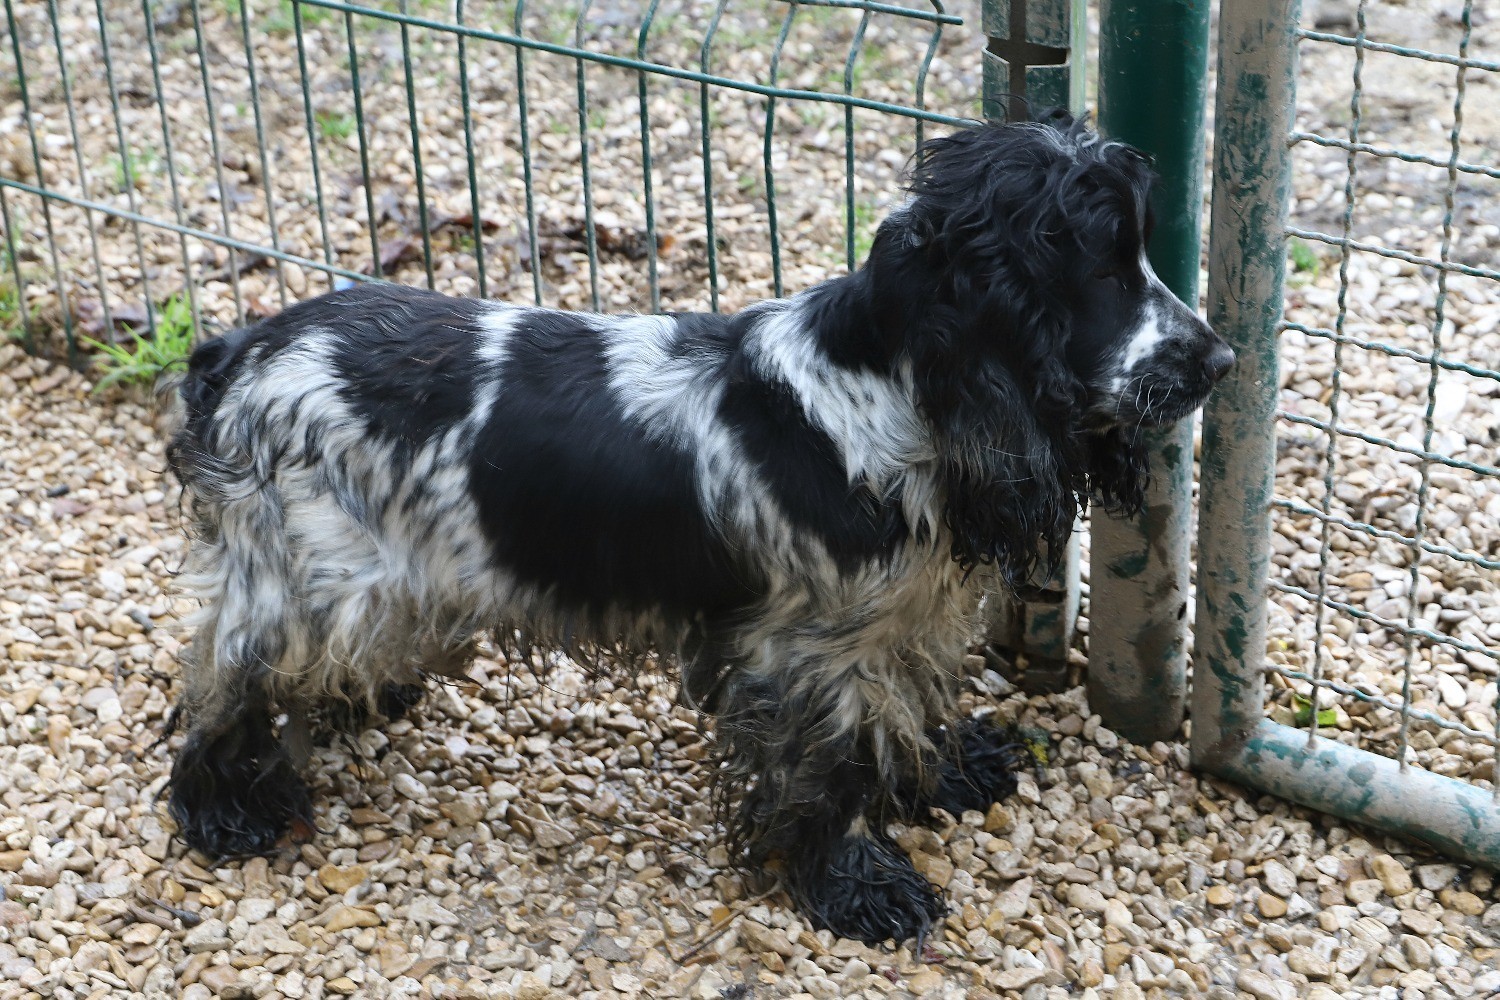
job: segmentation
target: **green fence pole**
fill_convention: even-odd
[[[1087,36],[1087,8],[1083,0],[983,0],[982,23],[988,46],[983,56],[984,111],[987,118],[1024,119],[1045,108],[1066,107],[1080,115],[1084,107],[1085,64],[1084,47]],[[1052,579],[1032,581],[1047,594],[1044,599],[1023,603],[1012,598],[997,584],[991,586],[986,606],[986,637],[992,645],[1027,655],[1027,676],[1031,684],[1045,688],[1062,686],[1076,625],[1079,602],[1079,536],[1075,531],[1057,573]]]
[[[1138,743],[1170,738],[1182,724],[1186,702],[1186,647],[1193,436],[1190,421],[1147,436],[1153,478],[1141,516],[1128,522],[1096,516],[1091,525],[1089,692],[1092,707],[1110,727]],[[1101,11],[1099,114],[1101,131],[1153,155],[1160,179],[1154,193],[1156,227],[1148,250],[1152,263],[1165,284],[1186,303],[1197,304],[1210,0],[1103,0]]]

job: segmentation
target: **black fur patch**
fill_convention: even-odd
[[[415,449],[446,430],[470,412],[480,365],[475,349],[476,323],[486,306],[482,303],[413,289],[398,289],[399,295],[368,292],[341,305],[342,316],[330,327],[338,332],[332,359],[341,379],[340,396],[376,435]]]
[[[496,561],[527,583],[552,591],[563,604],[598,612],[615,605],[642,612],[658,609],[686,618],[716,619],[750,603],[758,584],[737,562],[707,522],[698,499],[693,455],[654,437],[627,417],[611,393],[600,337],[585,318],[563,313],[533,312],[510,334],[504,366],[504,391],[498,393],[488,421],[473,445],[469,479]]]

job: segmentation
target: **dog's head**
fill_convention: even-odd
[[[1035,567],[1038,537],[1053,550],[1061,548],[1080,504],[1090,497],[1114,511],[1131,511],[1140,504],[1146,471],[1139,430],[1175,422],[1195,410],[1235,360],[1231,349],[1157,278],[1146,256],[1153,174],[1144,155],[1124,144],[1104,140],[1064,114],[1038,122],[982,125],[927,142],[911,175],[910,200],[880,226],[867,267],[881,315],[894,316],[925,407],[937,430],[947,470],[947,520],[953,531],[955,556],[965,563],[997,561],[1016,584]]]

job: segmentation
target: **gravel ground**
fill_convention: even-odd
[[[167,765],[160,739],[180,641],[170,579],[183,543],[149,410],[130,395],[93,397],[84,378],[3,345],[0,359],[0,819],[0,997],[845,997],[1468,997],[1500,992],[1500,904],[1493,877],[1187,772],[1181,743],[1134,747],[1100,726],[1078,689],[1027,696],[1007,663],[977,661],[972,705],[1047,734],[1048,761],[1005,806],[901,835],[954,910],[922,955],[835,941],[798,921],[774,886],[748,885],[726,868],[696,764],[704,737],[665,677],[648,673],[628,689],[588,680],[572,663],[478,663],[475,685],[436,689],[413,719],[316,755],[319,837],[276,858],[222,861],[184,854],[158,801]],[[190,3],[157,3],[156,32],[184,223],[218,231],[224,194],[236,237],[268,242],[267,176],[285,250],[324,259],[316,186],[322,184],[330,254],[342,267],[373,269],[342,18],[305,14],[312,147],[288,5],[257,0],[256,102],[232,3],[200,4],[214,88],[222,178],[207,127]],[[126,185],[92,3],[62,2],[61,24],[88,183],[80,183],[45,5],[17,4],[48,184],[162,218],[176,217],[140,8],[106,3],[133,185]],[[540,54],[528,60],[529,121],[543,301],[574,307],[590,303],[574,63]],[[845,266],[844,146],[838,110],[780,102],[773,143],[783,284],[793,291]],[[649,308],[636,77],[591,66],[587,111],[603,306]],[[774,292],[758,98],[718,91],[709,100],[720,305],[730,308]],[[479,42],[468,50],[489,295],[532,295],[512,54]],[[650,83],[662,303],[685,310],[710,303],[697,85]],[[409,37],[431,219],[434,284],[452,292],[477,293],[454,44],[414,30]],[[362,20],[357,28],[377,233],[398,280],[426,281],[398,31]],[[144,272],[131,225],[98,220],[98,271],[84,213],[57,207],[52,216],[70,310],[84,333],[107,337],[101,288],[117,322],[183,288],[182,243],[143,228]],[[1270,659],[1305,672],[1321,644],[1327,677],[1398,698],[1405,653],[1399,636],[1335,615],[1321,638],[1308,605],[1276,597]],[[1371,57],[1363,139],[1446,159],[1452,68]],[[1362,157],[1354,237],[1436,256],[1443,212],[1442,169]],[[1348,335],[1426,352],[1437,291],[1431,272],[1359,254],[1349,265]],[[1419,445],[1427,367],[1350,347],[1343,360],[1340,423]],[[188,240],[197,303],[212,328],[324,289],[326,279],[294,267],[277,269]],[[1338,446],[1333,512],[1402,535],[1413,531],[1418,467],[1401,455],[1345,438]],[[1496,573],[1430,554],[1419,568],[1418,621],[1492,651],[1500,640]],[[1398,622],[1406,620],[1410,549],[1360,532],[1333,531],[1329,595]],[[1495,729],[1495,659],[1421,645],[1411,664],[1417,706],[1484,733]],[[1433,466],[1425,537],[1460,551],[1500,559],[1497,481]],[[1479,464],[1495,463],[1497,383],[1443,372],[1433,451]],[[914,135],[910,124],[862,112],[855,127],[856,245],[885,211]],[[803,7],[778,68],[784,82],[837,89],[857,17]],[[1492,369],[1500,355],[1500,294],[1491,280],[1450,279],[1444,356]],[[863,96],[909,101],[926,34],[873,18],[856,82]],[[1346,51],[1307,47],[1300,121],[1307,131],[1346,135],[1351,63]],[[61,317],[42,214],[34,201],[7,193],[31,310],[48,329]],[[1343,222],[1344,154],[1300,145],[1295,221],[1334,234]],[[1286,334],[1282,408],[1326,419],[1334,355],[1326,340]],[[729,6],[712,59],[715,70],[766,81],[777,24]],[[1312,428],[1283,423],[1277,495],[1321,506],[1327,443]],[[1459,192],[1454,259],[1496,267],[1493,179],[1467,176]],[[1490,743],[1416,723],[1413,760],[1483,784],[1494,780]],[[926,84],[931,107],[969,114],[978,83],[966,28],[948,31]],[[1371,35],[1454,49],[1451,2],[1373,5]],[[1338,255],[1313,245],[1313,261],[1294,275],[1288,318],[1331,328],[1338,295]],[[663,4],[648,52],[661,61],[697,67],[706,6]],[[1464,159],[1500,164],[1494,75],[1473,74],[1466,108]],[[1317,521],[1279,514],[1276,559],[1284,581],[1317,590]],[[1341,698],[1327,735],[1394,753],[1395,714]],[[0,78],[0,171],[35,179],[17,92]],[[633,54],[637,5],[595,0],[587,30],[590,45]],[[531,14],[528,34],[566,41],[572,22]],[[1276,678],[1271,713],[1294,718],[1293,684]],[[1329,30],[1349,31],[1346,8],[1326,1],[1315,14]],[[1480,23],[1472,54],[1494,58],[1500,29]],[[267,175],[256,152],[256,103],[272,146]],[[468,4],[482,24],[509,23],[495,7]]]

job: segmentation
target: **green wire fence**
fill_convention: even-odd
[[[852,267],[898,188],[896,177],[930,123],[954,124],[979,113],[979,67],[943,60],[963,19],[929,3],[802,0],[761,3],[577,0],[573,3],[292,0],[57,0],[25,4],[4,0],[9,67],[0,66],[0,89],[21,108],[0,180],[6,260],[22,331],[61,329],[68,354],[76,356],[78,332],[107,341],[125,330],[151,332],[165,301],[182,296],[200,328],[237,324],[344,281],[391,278],[482,295],[526,295],[540,303],[599,308],[721,308],[787,289],[787,245],[820,269]]]
[[[1500,862],[1500,784],[1495,771],[1500,735],[1496,680],[1500,673],[1500,539],[1500,469],[1493,460],[1500,430],[1493,418],[1500,353],[1500,274],[1481,206],[1495,197],[1500,171],[1474,158],[1500,150],[1500,133],[1465,134],[1466,98],[1473,75],[1500,73],[1500,62],[1476,56],[1473,0],[1429,21],[1371,0],[1361,0],[1340,32],[1300,25],[1298,3],[1225,0],[1222,10],[1209,318],[1236,343],[1242,362],[1208,410],[1203,451],[1193,755],[1200,766],[1318,808],[1407,835],[1491,867]],[[1316,93],[1342,87],[1348,100],[1316,129],[1294,121],[1299,83]],[[1433,151],[1402,148],[1440,134]],[[1415,114],[1392,114],[1391,103],[1417,106]],[[1431,119],[1441,132],[1407,125]],[[1298,274],[1285,274],[1289,248]]]

